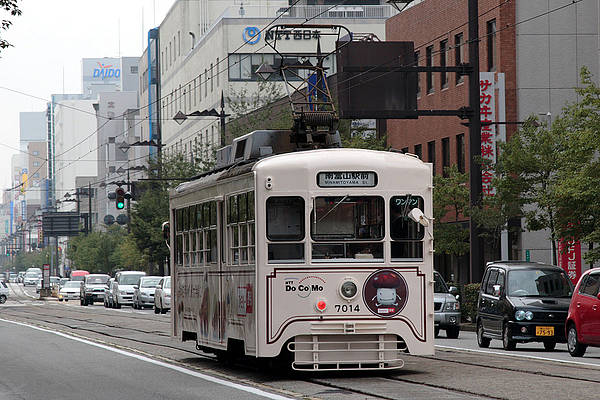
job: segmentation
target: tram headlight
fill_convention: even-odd
[[[357,286],[354,282],[350,281],[346,281],[341,285],[340,290],[341,296],[347,299],[350,299],[356,296],[358,290]]]

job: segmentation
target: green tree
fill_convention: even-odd
[[[593,80],[591,74],[587,68],[582,68],[581,77],[584,86],[575,90],[581,99],[565,107],[561,115],[553,125],[554,130],[561,133],[562,139],[559,144],[562,148],[558,162],[560,166],[554,188],[554,204],[557,208],[556,217],[556,236],[568,240],[579,240],[589,243],[590,248],[585,257],[587,261],[592,263],[600,259],[600,248],[593,248],[593,243],[600,242],[600,161],[598,155],[600,151],[600,89]]]
[[[434,207],[434,234],[435,240],[434,244],[436,254],[445,254],[459,256],[466,254],[469,250],[469,229],[461,221],[468,210],[469,206],[469,190],[467,186],[468,174],[459,172],[457,166],[454,165],[445,169],[446,176],[434,175],[434,182],[433,203]]]
[[[0,9],[1,9],[12,17],[21,16],[22,12],[19,8],[19,0],[0,0]],[[2,18],[0,25],[1,30],[5,30],[9,29],[12,24],[11,20]],[[8,41],[0,37],[0,50],[12,46]]]
[[[30,252],[21,252],[17,253],[9,267],[15,269],[15,271],[24,271],[28,268],[32,267],[36,267],[41,268],[43,264],[46,264],[50,262],[50,254],[49,249],[43,249]]]
[[[169,190],[203,172],[211,169],[214,165],[214,151],[210,148],[198,148],[193,153],[193,157],[187,156],[182,153],[177,153],[170,155],[164,155],[161,161],[154,161],[150,162],[149,176],[152,180],[145,183],[138,183],[137,187],[142,194],[133,206],[131,216],[131,237],[137,248],[145,270],[152,273],[157,270],[160,275],[164,274],[164,261],[169,257],[169,251],[166,246],[161,228],[162,223],[169,220]]]
[[[77,236],[71,239],[67,248],[67,256],[72,262],[73,268],[87,270],[93,273],[106,273],[110,274],[117,268],[123,267],[114,256],[115,251],[126,237],[126,229],[113,225],[108,228],[107,232],[97,231],[84,235]]]
[[[505,228],[508,219],[516,216],[523,215],[525,219],[525,227],[530,231],[549,230],[555,257],[556,253],[556,214],[557,210],[554,200],[553,194],[557,181],[557,176],[561,166],[560,161],[564,146],[564,140],[559,130],[539,124],[537,118],[532,116],[526,122],[511,138],[508,142],[501,144],[497,164],[495,165],[496,177],[493,184],[497,189],[497,195],[487,200],[482,209],[474,211],[480,225],[497,226],[494,234]],[[554,257],[553,262],[557,263]]]

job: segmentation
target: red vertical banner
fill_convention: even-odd
[[[481,158],[488,161],[492,165],[482,164],[482,193],[484,197],[494,196],[496,191],[492,184],[493,179],[495,174],[492,167],[496,162],[496,117],[495,72],[480,72],[480,104],[481,126],[480,138],[481,140]]]
[[[582,265],[581,250],[581,246],[579,241],[574,241],[566,242],[562,240],[558,240],[558,261],[559,267],[563,268],[574,285],[576,284],[581,274]]]

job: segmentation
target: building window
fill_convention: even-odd
[[[219,58],[217,58],[216,61],[216,66],[215,64],[216,70],[216,84],[217,88],[218,88],[220,84],[219,69],[218,64],[219,66]]]
[[[420,144],[418,144],[414,146],[414,154],[418,156],[418,158],[422,160],[422,145]]]
[[[416,91],[417,97],[420,97],[421,93],[420,76],[420,75],[418,72],[416,75]],[[414,54],[414,65],[417,66],[419,65],[420,52],[418,51],[417,50]]]
[[[406,154],[407,153],[409,152],[409,148],[407,147],[405,147],[401,149],[402,153]]]
[[[211,94],[214,90],[214,76],[213,69],[213,65],[211,62],[210,67],[210,71],[211,79],[210,77],[211,85]]]
[[[263,64],[274,65],[281,65],[281,58],[274,54],[230,54],[228,58],[229,81],[263,81],[264,79],[254,72]],[[334,73],[335,69],[334,58],[330,57],[325,59],[323,63],[324,67],[329,68],[328,73]],[[283,81],[282,76],[278,74],[272,74],[268,81]],[[287,79],[291,81],[302,81],[301,77],[294,76],[288,72]],[[298,61],[298,57],[286,57],[286,62],[292,64]],[[315,59],[309,57],[309,61],[315,63]]]
[[[460,134],[456,136],[457,166],[459,172],[464,173],[465,171],[465,147],[464,134]]]
[[[426,72],[426,89],[428,94],[433,93],[434,89],[433,73],[431,72]],[[433,66],[433,46],[428,46],[426,49],[426,66],[429,67]]]
[[[496,71],[496,59],[495,61],[496,55],[495,49],[496,43],[496,20],[494,19],[487,22],[487,51],[488,71]]]
[[[202,88],[203,76],[201,73],[198,78],[198,92],[199,102],[203,101],[202,100]]]
[[[428,153],[428,162],[432,164],[433,164],[433,169],[434,175],[436,172],[436,156],[435,141],[431,141],[427,143]]]
[[[41,164],[37,161],[34,161],[33,164],[34,167],[37,167]]]
[[[446,67],[447,65],[448,43],[448,40],[444,40],[440,42],[440,66],[442,67]],[[448,87],[448,72],[441,72],[441,85],[442,89],[443,89]]]
[[[208,94],[208,71],[206,68],[204,71],[205,82],[204,80],[204,94],[206,98]]]
[[[191,109],[192,106],[192,83],[188,84],[188,105]]]
[[[138,72],[138,66],[130,66],[130,73],[133,74],[137,74]]]
[[[443,138],[442,141],[442,160],[443,176],[447,176],[446,168],[450,167],[450,142],[449,138]]]
[[[33,151],[32,154],[34,156],[38,156],[39,155],[39,151]]]
[[[182,55],[181,54],[181,33],[182,32],[178,31],[177,44],[178,42],[178,56]]]
[[[169,66],[172,65],[172,59],[173,51],[173,47],[171,42],[169,42],[168,59],[169,57]]]
[[[455,35],[455,65],[458,66],[463,63],[464,53],[464,38],[463,33],[458,33],[460,34]],[[464,76],[456,72],[456,84],[464,82]]]

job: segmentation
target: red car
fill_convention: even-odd
[[[574,357],[582,357],[588,346],[600,347],[600,268],[594,268],[585,272],[579,280],[571,300],[566,323],[567,346],[570,354]]]

